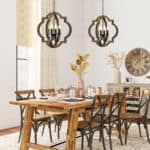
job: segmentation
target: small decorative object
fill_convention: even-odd
[[[87,89],[87,97],[91,97],[91,98],[95,96],[96,94],[96,88],[94,86],[90,85],[89,85]]]
[[[115,41],[113,40],[117,37],[119,30],[118,32],[118,28],[117,25],[113,22],[115,21],[109,18],[109,17],[104,15],[104,0],[102,0],[102,4],[101,7],[102,5],[101,11],[102,9],[102,15],[98,16],[95,20],[93,20],[91,25],[89,27],[88,31],[90,38],[91,36],[92,42],[95,42],[98,46],[103,47],[105,47],[109,45],[111,43]]]
[[[67,95],[71,98],[74,98],[76,94],[75,95],[76,91],[76,90],[72,85],[69,89],[69,93],[68,94],[70,95]]]
[[[134,87],[133,90],[133,96],[135,96],[140,97],[141,93],[140,95],[140,87]]]
[[[108,63],[112,65],[115,70],[114,73],[114,82],[117,83],[121,83],[121,74],[120,70],[121,66],[123,63],[124,57],[125,55],[122,51],[121,53],[115,52],[110,52],[110,54],[108,56]]]
[[[132,77],[126,77],[126,81],[127,83],[131,83],[132,81]]]
[[[79,54],[77,54],[76,62],[75,64],[71,64],[71,67],[72,71],[76,72],[76,73],[78,77],[77,94],[78,97],[83,97],[84,93],[84,87],[83,74],[84,74],[86,69],[88,65],[88,64],[87,60],[90,55],[89,54],[88,52],[87,54],[83,55],[83,56]]]
[[[131,50],[126,57],[125,61],[125,65],[128,72],[133,75],[136,76],[140,76],[144,75],[150,71],[150,52],[142,48],[136,48],[132,50]]]
[[[148,79],[150,79],[150,75],[145,77]]]
[[[68,38],[71,34],[72,32],[72,28],[70,24],[67,20],[67,18],[63,16],[59,13],[55,11],[55,0],[53,0],[53,12],[50,12],[46,17],[42,17],[42,19],[40,23],[39,23],[37,28],[38,34],[41,38],[42,42],[46,43],[46,45],[52,48],[56,48],[60,46],[62,45],[60,44],[66,43]],[[68,31],[68,32],[64,37],[62,40],[62,35],[63,31],[60,26],[64,26],[67,27]],[[66,34],[66,31],[65,32]]]
[[[149,75],[147,76],[146,77],[146,78],[149,84],[150,82],[150,75]]]
[[[101,95],[102,93],[102,87],[97,87],[96,90],[96,95]]]

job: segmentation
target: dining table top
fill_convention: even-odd
[[[92,100],[88,100],[88,101],[85,100],[73,102],[69,102],[62,99],[63,100],[49,100],[33,99],[30,99],[26,100],[14,100],[10,101],[10,104],[19,105],[30,105],[32,107],[37,108],[41,108],[45,107],[43,108],[49,107],[61,110],[68,110],[76,108],[83,108],[90,107],[92,103]]]
[[[79,101],[77,98],[75,102],[70,102],[63,99],[59,99],[53,100],[43,99],[45,100],[38,98],[34,99],[20,100],[12,100],[11,99],[10,104],[19,105],[30,105],[31,107],[38,108],[36,107],[40,108],[45,107],[58,108],[60,110],[68,110],[76,108],[80,108],[84,107],[82,108],[90,107],[93,101],[92,99],[82,99],[84,100],[79,99]],[[136,98],[137,98],[139,97],[131,96],[126,96],[127,101],[128,100]],[[105,100],[103,101],[102,99],[102,104],[106,102]]]

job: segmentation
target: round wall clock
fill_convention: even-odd
[[[125,64],[127,71],[131,74],[135,76],[141,76],[149,72],[150,70],[150,52],[142,48],[138,48],[131,50],[127,55],[125,60]]]

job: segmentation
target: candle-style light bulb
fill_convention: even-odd
[[[59,41],[60,39],[61,31],[59,25],[59,21],[58,23],[57,18],[54,17],[56,16],[53,16],[52,21],[50,25],[49,32],[49,37],[51,41],[51,44],[55,46]]]

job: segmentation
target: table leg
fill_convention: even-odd
[[[30,142],[30,138],[32,126],[32,122],[33,112],[33,108],[29,106],[26,107],[25,118],[23,128],[23,130],[21,140],[20,150],[28,150],[29,148],[29,144],[28,143]]]
[[[79,111],[75,109],[71,109],[73,110],[70,110],[69,115],[68,125],[67,134],[66,146],[66,150],[75,150],[76,138],[76,132],[77,132],[76,130],[78,125],[78,121]]]

